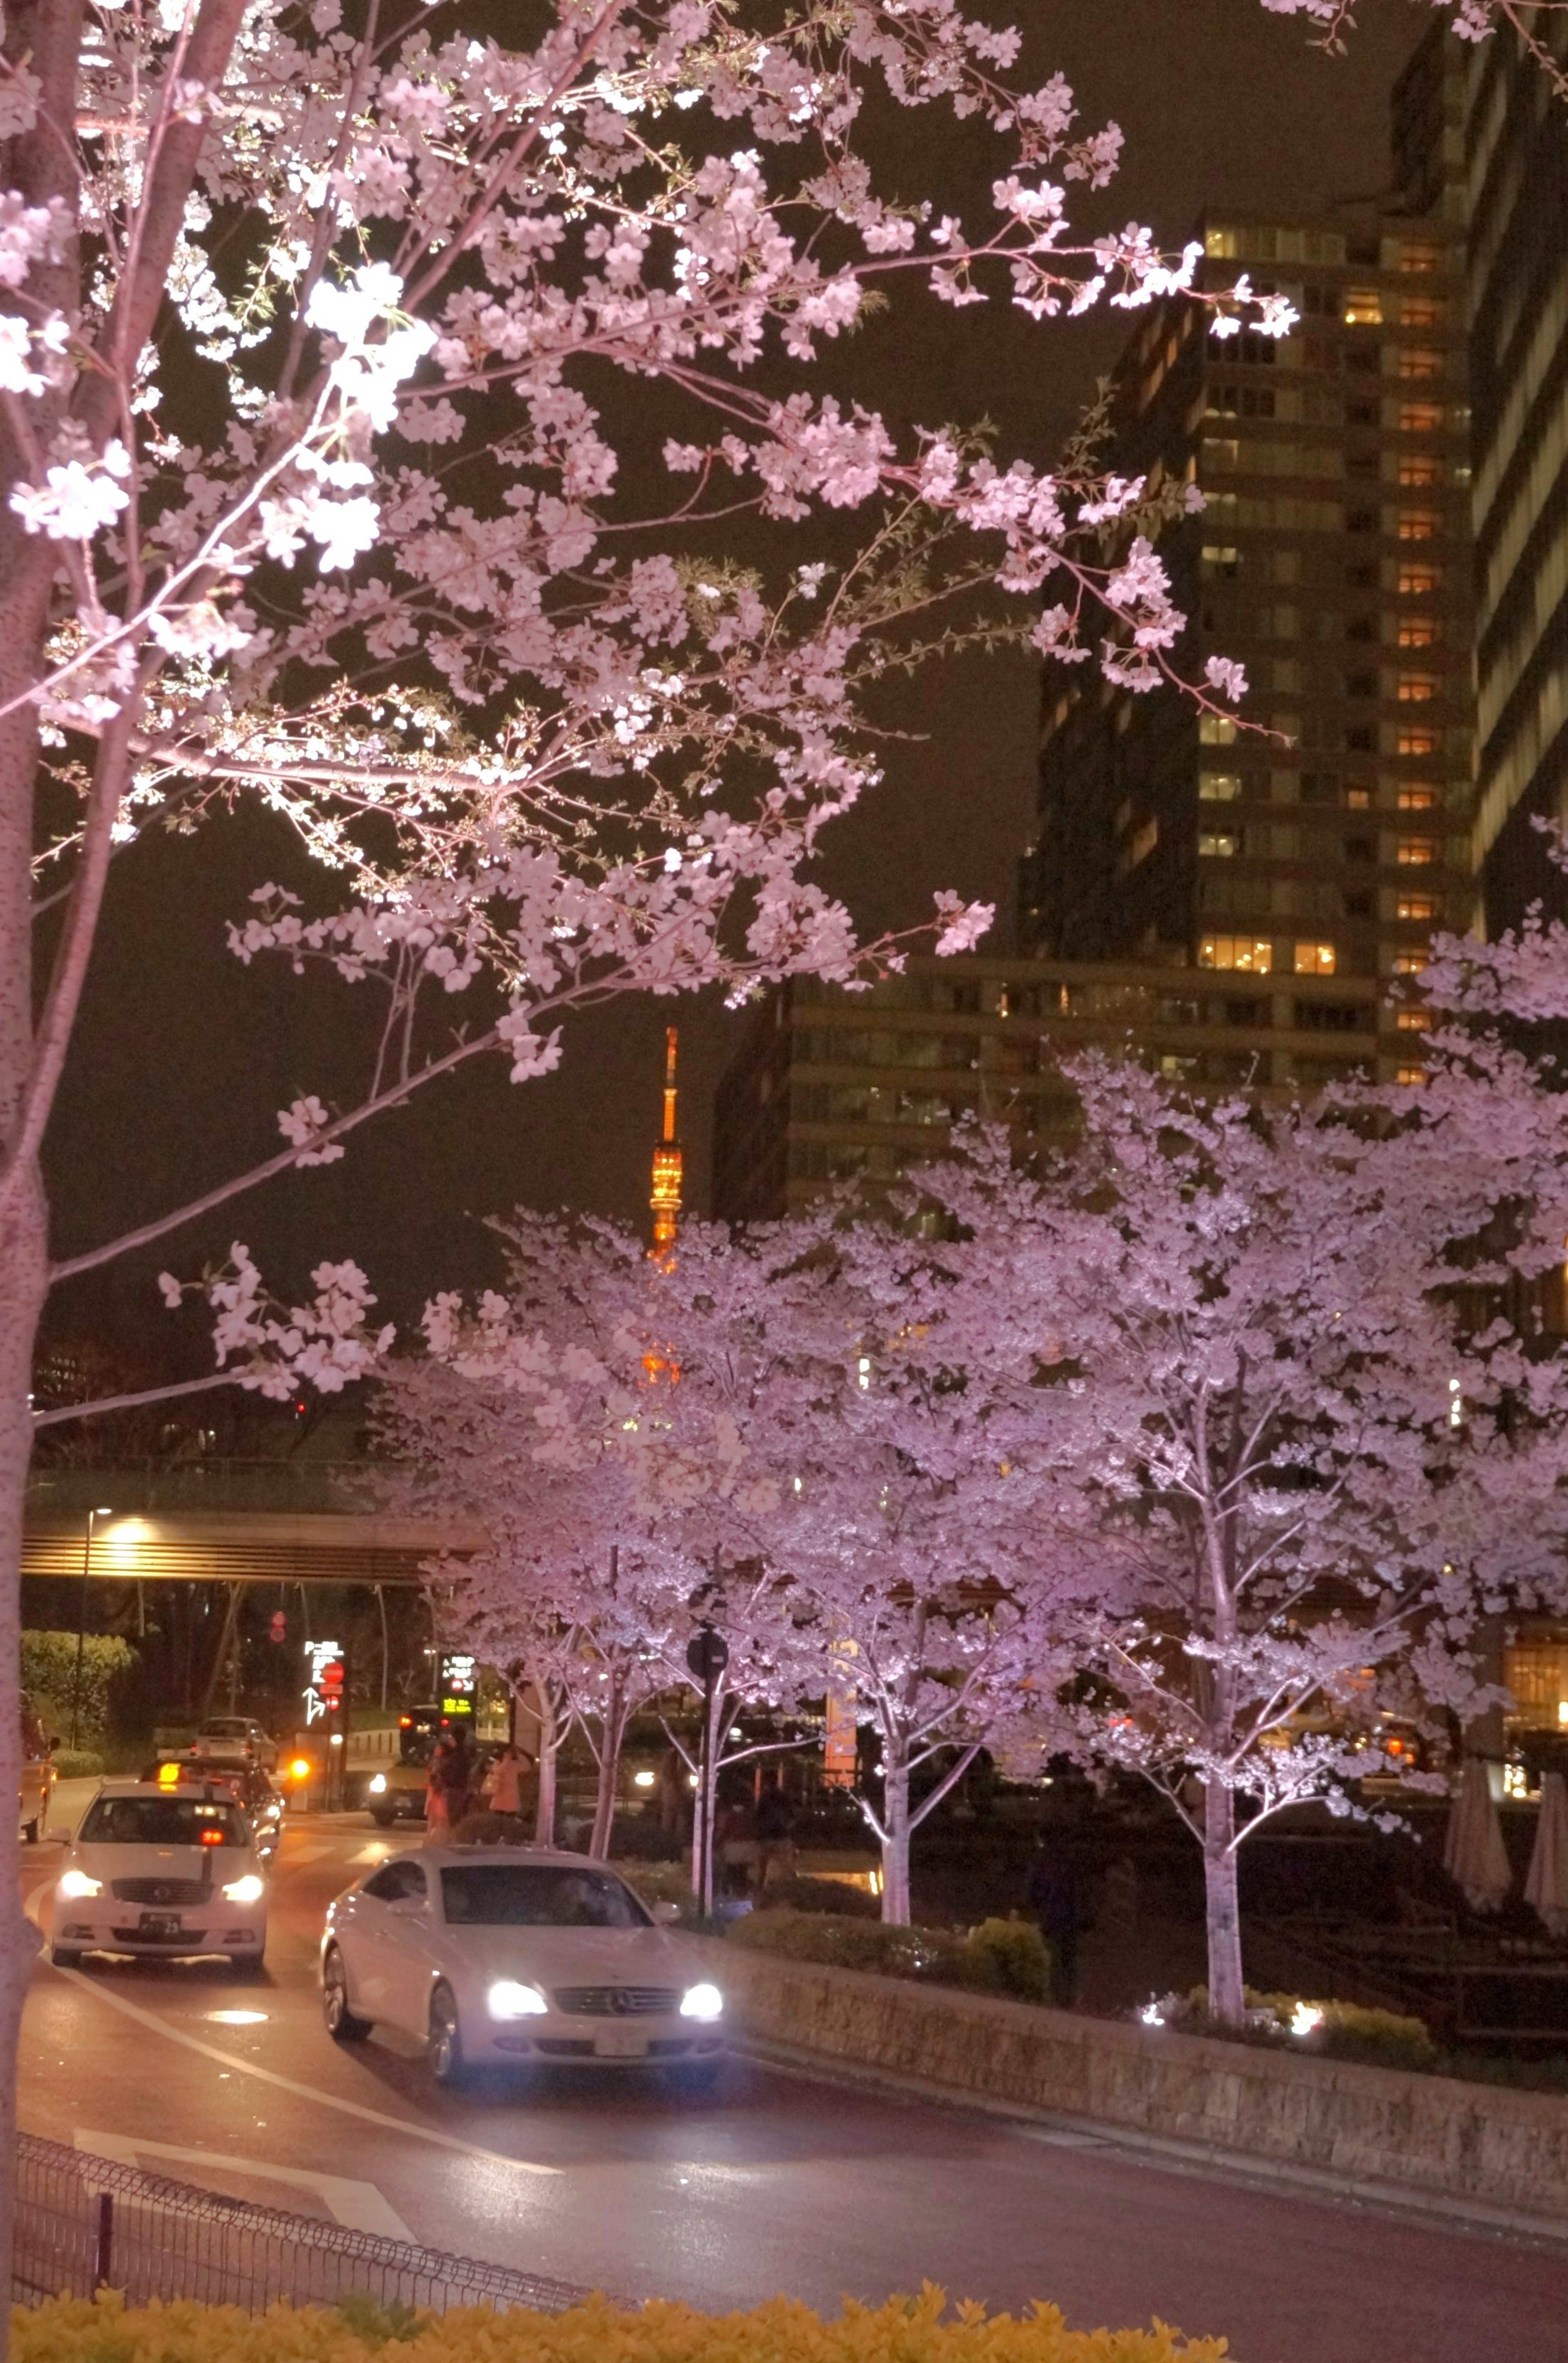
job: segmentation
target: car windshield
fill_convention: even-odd
[[[545,1865],[497,1864],[444,1868],[441,1876],[445,1916],[449,1925],[490,1926],[523,1925],[631,1929],[649,1925],[647,1916],[632,1893],[618,1879],[590,1869]]]
[[[237,1847],[245,1843],[245,1832],[239,1815],[228,1805],[173,1795],[99,1798],[90,1809],[79,1834],[81,1843],[137,1845],[167,1847],[195,1847],[202,1845]]]

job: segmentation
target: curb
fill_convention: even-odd
[[[1568,2250],[1568,2222],[1452,2198],[1379,2180],[1346,2177],[1327,2169],[1291,2164],[1048,2110],[985,2094],[971,2093],[910,2072],[874,2066],[747,2034],[734,2041],[734,2049],[778,2071],[817,2082],[836,2081],[884,2095],[1006,2122],[1021,2133],[1064,2147],[1121,2151],[1164,2171],[1294,2191],[1332,2205],[1393,2216],[1431,2228],[1463,2229],[1474,2236],[1551,2252]]]

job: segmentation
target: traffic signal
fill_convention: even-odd
[[[273,1644],[281,1646],[286,1644],[287,1636],[286,1616],[284,1611],[279,1609],[272,1613],[270,1626],[270,1639]]]

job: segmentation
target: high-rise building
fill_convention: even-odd
[[[1474,841],[1487,934],[1517,922],[1537,898],[1560,915],[1568,908],[1563,875],[1551,861],[1538,821],[1568,822],[1568,113],[1541,64],[1506,22],[1474,52],[1465,128],[1468,172],[1477,618],[1477,794]],[[1555,10],[1527,10],[1533,37],[1560,61],[1568,59],[1568,22]]]
[[[1051,666],[1045,684],[1036,839],[1021,871],[1021,941],[1073,960],[1150,960],[1277,976],[1367,981],[1419,971],[1432,928],[1469,923],[1473,738],[1468,437],[1461,161],[1463,67],[1439,27],[1416,54],[1395,95],[1395,195],[1307,220],[1214,213],[1201,224],[1205,283],[1228,287],[1244,268],[1256,286],[1286,294],[1301,317],[1289,338],[1214,334],[1199,306],[1176,297],[1149,310],[1115,373],[1109,464],[1119,473],[1201,487],[1205,508],[1165,527],[1157,544],[1189,625],[1174,661],[1198,679],[1210,653],[1241,659],[1252,686],[1240,717],[1202,713],[1176,693],[1134,694],[1088,667]]]
[[[712,1206],[716,1218],[734,1223],[772,1219],[801,1206],[834,1182],[856,1179],[874,1193],[946,1148],[953,1125],[968,1115],[1007,1123],[1026,1143],[1066,1138],[1075,1123],[1075,1099],[1060,1061],[1090,1048],[1139,1059],[1171,1081],[1197,1090],[1243,1089],[1265,1096],[1311,1091],[1358,1071],[1387,1081],[1420,1075],[1419,1010],[1389,1008],[1368,985],[1355,998],[1334,978],[1175,973],[1168,968],[929,955],[911,958],[905,971],[855,993],[807,978],[773,990],[761,1003],[720,1086],[714,1110]]]

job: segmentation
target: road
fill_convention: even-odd
[[[454,2096],[436,2090],[414,2045],[390,2036],[345,2051],[320,2027],[314,1955],[326,1902],[366,1864],[407,1843],[347,1816],[300,1823],[286,1833],[275,1882],[267,1971],[244,1983],[218,1965],[101,1963],[66,1973],[40,1956],[25,2024],[19,2099],[24,2128],[260,2202],[289,2206],[631,2296],[670,2295],[714,2311],[746,2305],[783,2290],[832,2311],[845,2291],[870,2302],[929,2279],[999,2309],[1050,2299],[1079,2327],[1165,2320],[1194,2334],[1224,2333],[1244,2363],[1568,2363],[1568,2247],[1536,2247],[1286,2191],[1264,2180],[1175,2166],[1126,2144],[816,2082],[735,2058],[716,2097],[692,2102],[627,2073],[588,2083],[501,2081]],[[47,1928],[47,1886],[60,1854],[51,1845],[28,1853],[24,1893]]]

